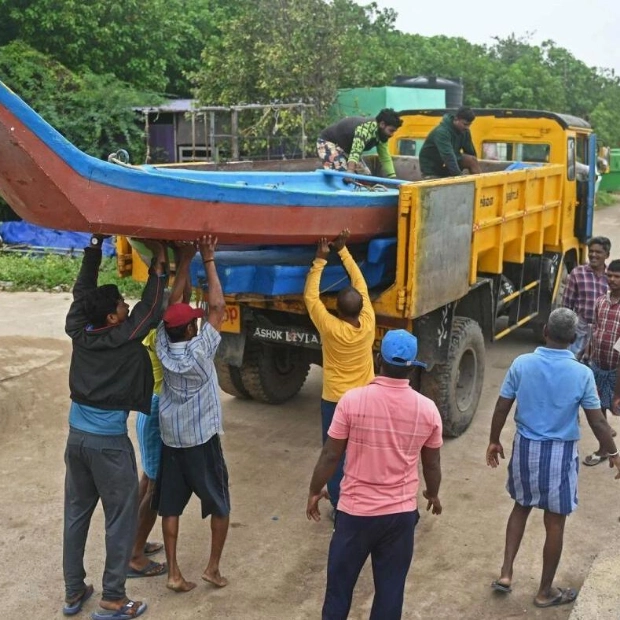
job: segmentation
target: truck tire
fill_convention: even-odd
[[[485,356],[484,340],[480,326],[472,319],[461,317],[455,317],[453,324],[447,360],[444,364],[436,364],[430,372],[422,373],[421,392],[435,402],[442,416],[444,437],[458,437],[468,428],[474,416],[481,394],[484,376]]]
[[[301,348],[287,347],[277,347],[255,343],[247,343],[244,360],[241,369],[241,377],[244,388],[254,400],[270,404],[280,404],[288,400],[297,394],[305,382],[310,366]]]
[[[251,395],[244,387],[241,375],[241,369],[231,365],[216,357],[214,362],[217,373],[219,385],[221,390],[232,396],[241,399],[251,399]]]

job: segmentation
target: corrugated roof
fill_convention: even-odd
[[[169,100],[158,105],[141,107],[134,108],[139,111],[146,112],[175,113],[181,113],[190,112],[198,107],[195,99],[178,99],[174,100]]]

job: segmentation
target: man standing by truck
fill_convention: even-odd
[[[606,259],[610,256],[611,242],[607,237],[593,237],[587,242],[588,250],[588,264],[577,266],[570,272],[562,298],[561,305],[574,311],[578,315],[577,336],[569,348],[579,360],[583,354],[590,339],[596,301],[601,296],[606,294],[607,290]]]
[[[533,601],[535,606],[543,608],[572,603],[578,595],[574,589],[553,587],[553,581],[561,557],[566,516],[574,511],[577,505],[578,441],[580,437],[579,422],[579,406],[583,407],[589,425],[616,468],[620,471],[620,457],[606,421],[602,414],[593,375],[589,369],[576,361],[568,346],[576,337],[577,315],[566,307],[552,311],[544,330],[546,346],[537,348],[534,352],[517,357],[508,371],[495,406],[486,456],[487,464],[493,468],[499,466],[499,457],[505,458],[500,436],[515,399],[518,403],[515,415],[516,431],[508,472],[507,490],[515,503],[507,524],[504,560],[499,578],[491,584],[497,592],[508,593],[512,590],[513,567],[531,510],[535,507],[543,510],[546,535],[540,584]]]
[[[429,133],[420,151],[419,162],[423,179],[431,179],[464,175],[464,169],[468,170],[470,174],[479,174],[481,170],[469,128],[475,119],[475,113],[468,107],[460,107],[455,114],[446,114],[438,126]]]
[[[315,468],[310,485],[306,514],[308,519],[320,520],[319,501],[324,495],[323,486],[336,467],[346,447],[348,452],[338,514],[329,550],[326,593],[322,614],[323,620],[344,620],[348,617],[354,588],[360,572],[370,554],[376,591],[369,620],[397,620],[401,619],[405,584],[414,551],[414,530],[419,518],[417,495],[419,484],[418,463],[421,462],[426,488],[423,494],[427,501],[427,509],[438,515],[443,511],[438,495],[441,480],[440,449],[442,442],[442,419],[433,401],[414,391],[409,384],[412,368],[425,365],[417,360],[417,338],[403,329],[387,332],[381,344],[379,375],[369,385],[348,391],[340,400],[329,431],[329,436]]]
[[[317,141],[317,153],[325,169],[369,175],[370,171],[361,160],[363,152],[376,147],[383,174],[389,178],[395,178],[396,174],[391,156],[388,150],[387,142],[402,124],[402,120],[394,110],[386,108],[380,111],[375,119],[355,116],[346,118],[328,127],[321,132]]]
[[[351,388],[365,386],[374,378],[372,347],[375,335],[375,317],[364,278],[358,266],[345,246],[350,232],[346,228],[331,244],[324,238],[319,240],[315,259],[306,280],[304,299],[309,314],[321,337],[323,360],[323,387],[321,405],[323,444],[327,439],[327,432],[331,424],[336,406],[343,394]],[[330,313],[321,300],[319,288],[321,276],[330,252],[330,247],[337,251],[351,280],[351,285],[341,290],[337,297],[337,317]],[[327,485],[332,505],[335,510],[339,497],[340,482],[343,476],[344,455]]]

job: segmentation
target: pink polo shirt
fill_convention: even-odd
[[[442,446],[442,421],[436,406],[433,401],[413,390],[406,379],[393,379],[381,376],[376,378],[367,386],[350,390],[339,401],[328,433],[331,438],[339,440],[348,439],[343,479],[341,483],[338,510],[354,516],[374,516],[412,511],[417,508],[417,494],[419,485],[418,464],[422,446],[434,449]]]

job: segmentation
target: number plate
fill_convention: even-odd
[[[236,304],[231,304],[227,303],[225,315],[221,327],[221,331],[229,333],[241,333],[241,313],[240,306]]]

